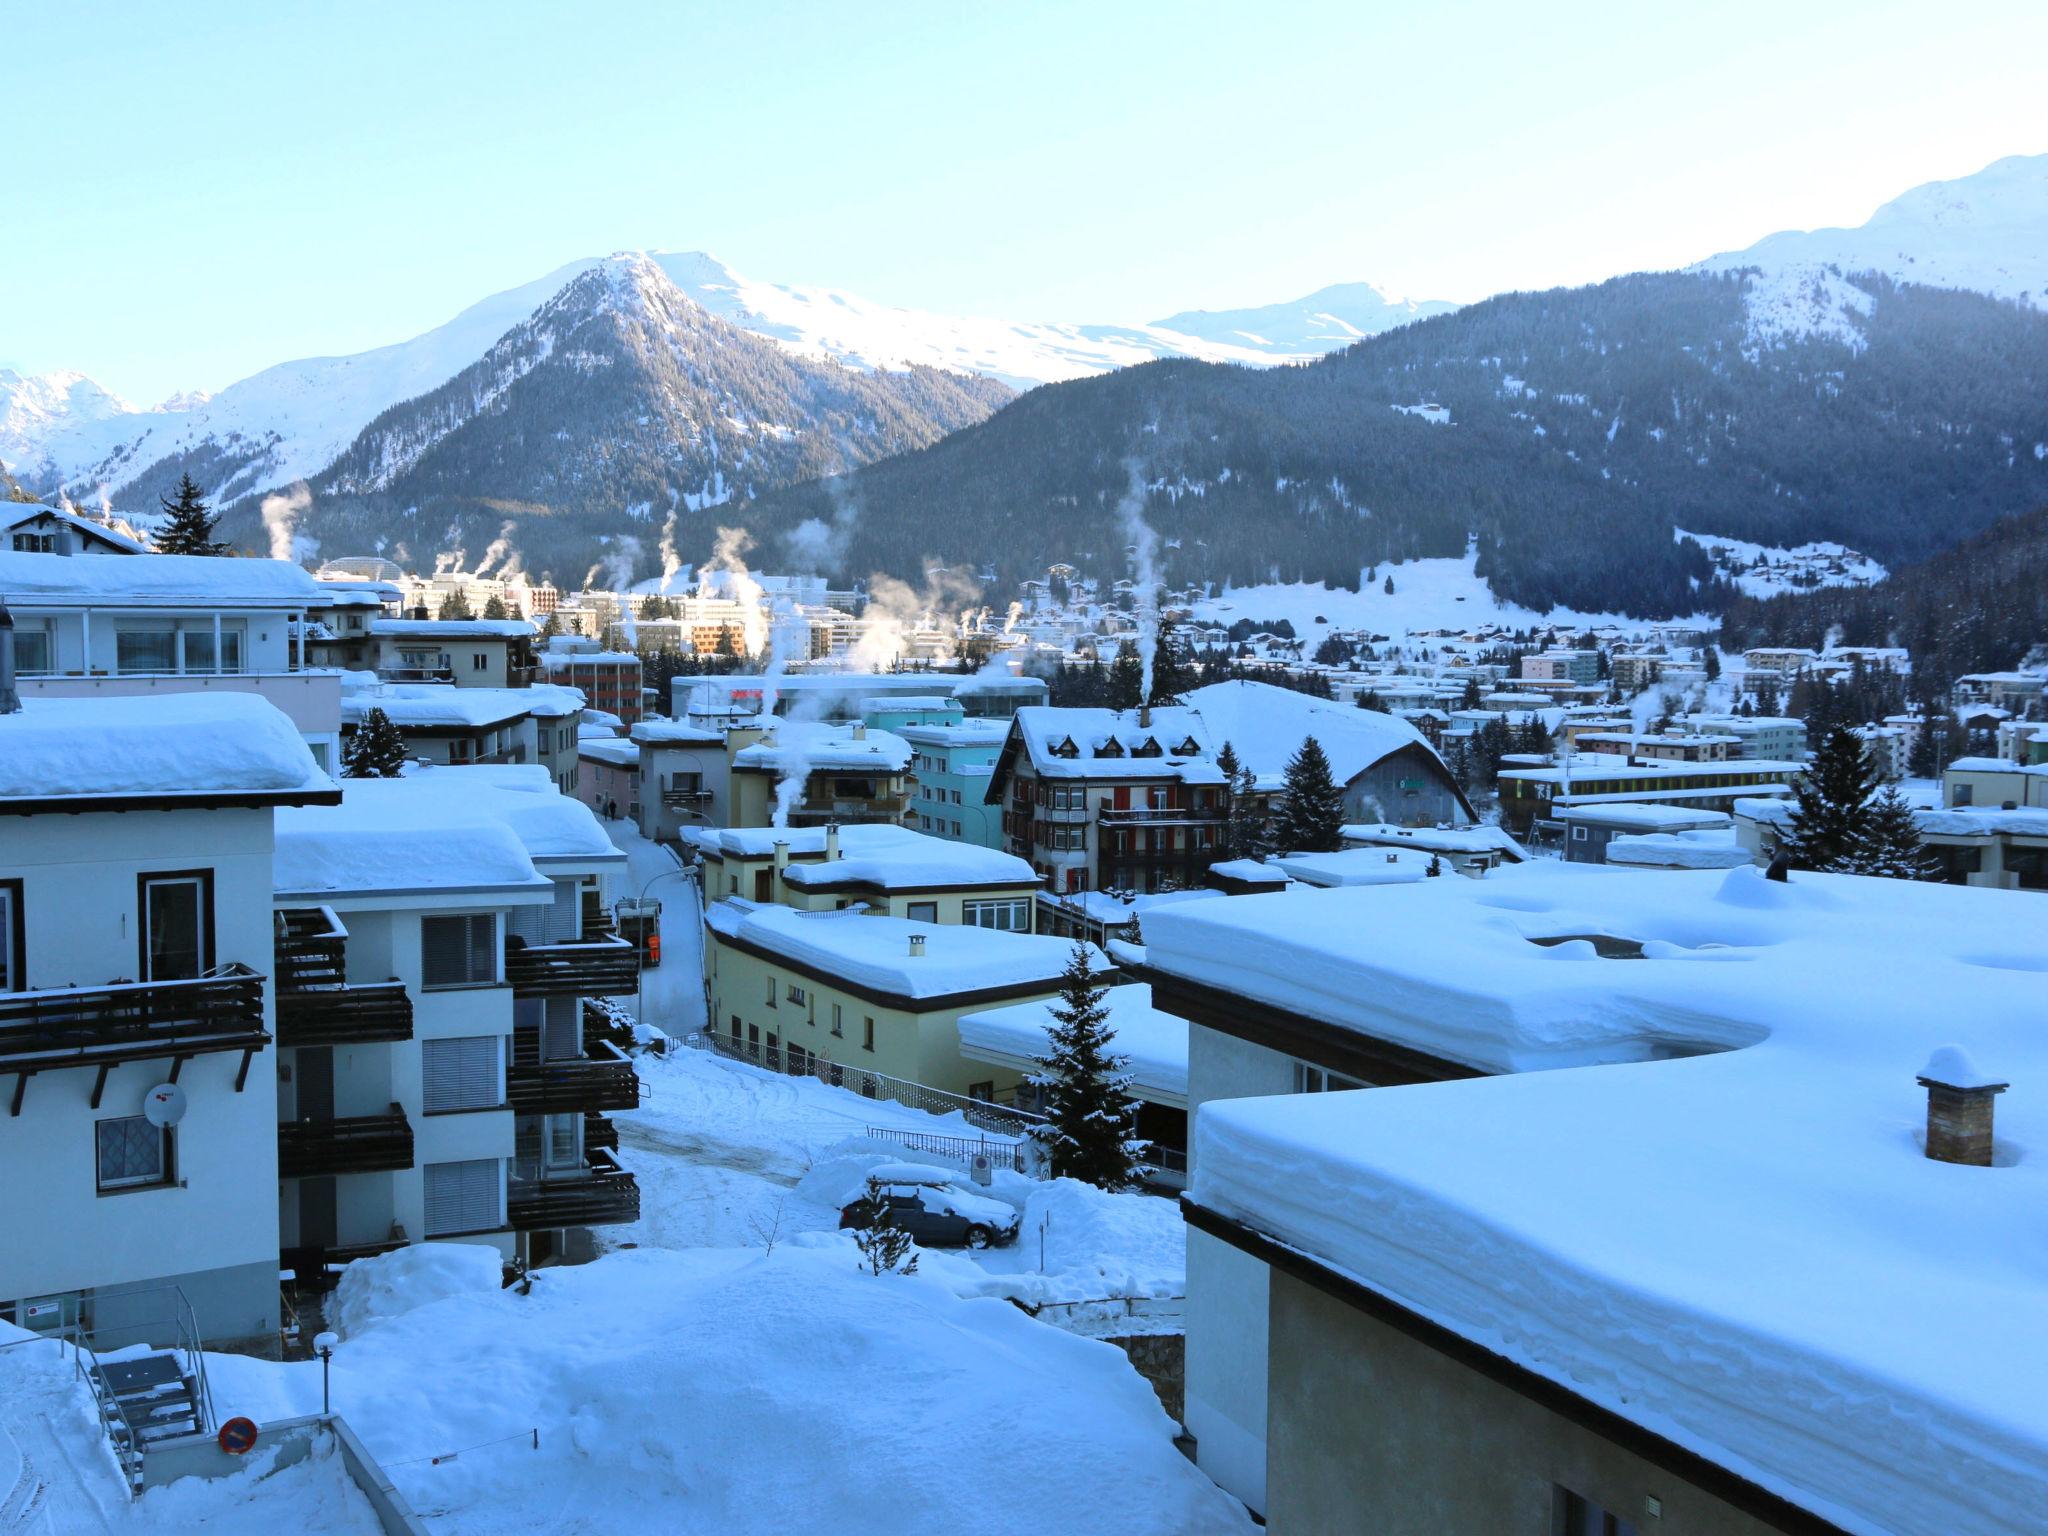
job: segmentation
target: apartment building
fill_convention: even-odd
[[[892,733],[872,730],[860,721],[839,725],[769,717],[764,723],[727,730],[729,825],[736,827],[764,827],[780,819],[793,826],[879,822],[903,824],[911,807],[910,744]]]
[[[373,709],[383,712],[404,738],[407,755],[421,762],[448,764],[539,764],[563,793],[575,795],[579,761],[577,752],[583,700],[574,690],[544,685],[509,688],[460,688],[444,683],[381,683],[347,688],[339,700],[343,740],[353,737]]]
[[[631,651],[604,651],[591,641],[554,636],[538,657],[539,675],[548,682],[580,691],[589,707],[616,716],[627,728],[641,719],[643,711],[642,666],[639,656]]]
[[[1802,762],[1808,750],[1806,725],[1801,719],[1788,717],[1694,714],[1686,717],[1684,722],[1693,732],[1732,737],[1738,743],[1732,755],[1741,759]]]
[[[1705,763],[1726,761],[1738,755],[1740,740],[1732,735],[1671,730],[1661,732],[1626,730],[1597,730],[1578,733],[1572,743],[1575,750],[1596,754],[1613,755],[1663,762]]]
[[[605,914],[625,862],[584,807],[559,793],[542,770],[529,766],[434,769],[397,780],[345,780],[342,804],[289,812],[279,823],[274,888],[279,1006],[277,1113],[280,1181],[276,1216],[288,1267],[314,1281],[332,1264],[425,1239],[481,1242],[527,1264],[588,1254],[587,1228],[637,1219],[638,1189],[609,1155],[617,1136],[603,1112],[639,1102],[631,1064],[585,1033],[584,999],[632,993],[637,983],[637,952],[610,932]]]
[[[289,719],[260,697],[232,692],[77,698],[30,697],[12,710],[0,622],[0,1118],[0,1167],[8,1170],[8,1239],[0,1245],[0,1320],[35,1330],[85,1329],[99,1345],[174,1342],[184,1308],[215,1347],[274,1347],[278,1324],[274,1009],[270,892],[275,816],[341,799]],[[76,562],[113,567],[171,559]]]
[[[607,728],[593,726],[578,742],[579,771],[576,795],[597,815],[606,819],[628,819],[639,823],[643,818],[641,761],[643,752],[639,743],[607,733]]]
[[[1600,679],[1600,653],[1595,650],[1559,650],[1525,655],[1520,660],[1519,677],[1534,681],[1559,681],[1577,684],[1592,684]]]
[[[708,901],[733,896],[810,911],[836,910],[856,905],[871,913],[939,924],[961,924],[1008,932],[1033,933],[1037,878],[1028,863],[1000,851],[959,844],[896,825],[876,823],[841,826],[733,829],[685,829],[680,840],[702,861],[702,888]]]
[[[175,693],[254,694],[286,713],[326,772],[338,767],[340,681],[332,672],[308,668],[306,617],[321,601],[321,587],[299,567],[288,561],[157,555],[128,559],[77,558],[61,554],[0,550],[0,590],[13,614],[17,686],[24,697],[114,699]]]
[[[902,724],[892,727],[912,748],[911,770],[918,788],[911,808],[919,831],[985,848],[1001,849],[1004,838],[1000,808],[988,802],[989,786],[1009,728],[1007,720],[982,717],[948,724]]]
[[[535,626],[526,620],[443,620],[427,618],[423,610],[416,610],[412,618],[373,618],[369,624],[370,652],[373,669],[386,681],[418,683],[444,682],[463,688],[520,689],[540,679],[540,669],[534,652]]]
[[[1673,1536],[1915,1531],[1991,1536],[2032,1525],[2048,1475],[2048,1413],[2023,1384],[2048,1366],[2048,1344],[2011,1321],[2048,1298],[2024,1256],[2030,1193],[2005,1166],[2048,1125],[2022,1087],[2041,1064],[2038,972],[1981,965],[1984,954],[2024,954],[2036,935],[2025,898],[1907,881],[1796,874],[1780,886],[1753,869],[1584,875],[1553,864],[1401,887],[1191,904],[1146,920],[1154,997],[1189,1018],[1194,1131],[1187,1311],[1187,1422],[1200,1463],[1283,1531],[1661,1532]],[[1970,1007],[1943,1007],[1967,973]]]
[[[1558,765],[1503,769],[1497,777],[1501,825],[1516,837],[1526,836],[1538,822],[1551,823],[1560,807],[1621,802],[1686,806],[1711,811],[1731,811],[1736,798],[1790,795],[1805,766],[1796,762],[1742,759],[1707,763],[1667,762],[1610,754],[1574,754]]]
[[[17,552],[66,555],[151,554],[151,545],[129,525],[111,520],[104,521],[40,503],[0,503],[0,547]]]
[[[724,733],[685,722],[644,718],[631,728],[631,742],[639,750],[640,826],[643,835],[655,841],[674,841],[685,827],[722,827],[730,822],[730,765]]]

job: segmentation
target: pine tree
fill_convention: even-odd
[[[1887,785],[1873,803],[1855,848],[1848,854],[1841,867],[1846,872],[1889,878],[1928,880],[1937,878],[1937,866],[1921,842],[1915,813],[1896,785]]]
[[[350,778],[399,778],[407,758],[405,742],[399,730],[381,709],[372,707],[351,737],[343,754],[342,776]]]
[[[210,512],[197,485],[188,473],[182,476],[174,500],[160,495],[159,501],[167,520],[153,541],[157,553],[219,557],[228,554],[230,545],[212,538],[218,517]]]
[[[1257,793],[1255,776],[1249,765],[1239,765],[1232,778],[1230,806],[1226,835],[1230,858],[1262,859],[1273,851],[1271,820],[1264,799]]]
[[[508,616],[507,609],[500,597],[494,594],[488,598],[482,611],[481,617],[486,620],[505,620]]]
[[[1702,651],[1705,678],[1710,682],[1718,680],[1723,672],[1718,647],[1710,643]]]
[[[1275,837],[1282,852],[1334,852],[1340,847],[1344,815],[1341,793],[1333,778],[1329,762],[1316,737],[1307,736],[1287,765],[1282,801]]]
[[[560,623],[556,614],[552,611],[545,615],[540,628],[539,633],[542,638],[550,638],[561,634]]]
[[[1107,677],[1108,706],[1113,709],[1124,710],[1136,708],[1143,702],[1143,667],[1135,648],[1128,640],[1119,644],[1117,654],[1109,669]]]
[[[459,589],[450,591],[440,603],[436,617],[441,620],[469,620],[475,616],[464,594]]]
[[[1089,947],[1078,942],[1062,979],[1060,1000],[1052,1006],[1048,1051],[1029,1080],[1041,1089],[1047,1121],[1028,1133],[1048,1159],[1054,1177],[1072,1177],[1111,1191],[1127,1189],[1138,1179],[1140,1142],[1135,1138],[1137,1105],[1128,1095],[1127,1058],[1112,1053],[1104,988],[1091,972]]]
[[[1175,625],[1170,618],[1161,616],[1154,640],[1152,689],[1147,702],[1155,707],[1180,704],[1182,694],[1195,684],[1189,668],[1182,660],[1182,644]]]
[[[918,1265],[911,1234],[897,1225],[879,1180],[869,1178],[864,1196],[852,1206],[855,1223],[854,1240],[869,1274],[877,1276],[887,1273],[914,1274]]]
[[[1844,869],[1863,840],[1871,818],[1871,800],[1880,777],[1860,738],[1849,727],[1837,725],[1827,732],[1797,785],[1797,801],[1781,850],[1795,869],[1834,871]]]
[[[1389,575],[1384,579],[1383,588],[1383,592],[1387,595],[1394,595],[1396,589],[1393,577]]]
[[[1355,701],[1358,708],[1378,712],[1389,712],[1385,699],[1376,689],[1369,687],[1357,695]]]

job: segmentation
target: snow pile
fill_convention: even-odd
[[[1377,847],[1363,847],[1325,853],[1292,853],[1276,856],[1269,861],[1299,883],[1324,888],[1404,884],[1427,878],[1433,862],[1441,866],[1438,856],[1420,849],[1392,849]]]
[[[1188,1021],[1154,1007],[1151,987],[1145,983],[1109,987],[1103,995],[1112,1034],[1111,1049],[1126,1058],[1134,1089],[1142,1097],[1185,1102],[1188,1076]],[[1043,1000],[975,1011],[961,1015],[958,1026],[963,1053],[1010,1063],[1035,1063],[1048,1053],[1054,1000]]]
[[[1249,1532],[1245,1514],[1176,1452],[1170,1420],[1118,1350],[1041,1325],[1004,1302],[958,1299],[938,1284],[861,1273],[849,1239],[819,1233],[816,1246],[783,1243],[773,1253],[632,1251],[537,1275],[531,1292],[477,1291],[422,1305],[344,1341],[332,1365],[337,1404],[409,1500],[449,1536],[535,1529],[719,1531],[730,1536],[810,1530],[857,1536],[972,1529],[987,1536],[1039,1536],[1053,1507],[1063,1531],[1133,1536]],[[242,1364],[241,1372],[291,1373],[317,1394],[319,1367]],[[459,1448],[465,1454],[438,1466],[414,1458]]]
[[[1210,1103],[1198,1118],[1193,1199],[1271,1235],[1468,1338],[1853,1530],[1986,1536],[2033,1526],[2048,1488],[2048,1336],[2024,1323],[2047,1303],[2048,1247],[2031,1215],[2048,1201],[2048,1110],[2026,1084],[2048,1082],[2048,981],[2035,898],[2019,893],[1803,873],[1780,885],[1754,871],[1653,873],[1553,865],[1391,891],[1313,893],[1292,898],[1249,897],[1148,922],[1154,964],[1240,986],[1257,997],[1485,1067],[1607,1064],[1358,1092]],[[1942,1045],[1960,1045],[2015,1085],[1998,1103],[1998,1168],[1958,1168],[1922,1156],[1926,1096],[1915,1075]],[[1321,968],[1314,985],[1281,978]]]
[[[1088,1285],[1066,1289],[1089,1290],[1089,1298],[1180,1296],[1186,1283],[1186,1228],[1176,1202],[1152,1195],[1108,1192],[1074,1179],[1062,1178],[1035,1184],[1025,1205],[1022,1242],[1026,1257],[1035,1263],[1041,1227],[1044,1239],[1044,1273],[1068,1279],[1085,1276]]]
[[[777,719],[765,737],[733,754],[733,768],[773,772],[779,775],[827,770],[900,774],[908,765],[913,752],[907,742],[890,732],[825,722]]]
[[[325,793],[332,788],[289,718],[266,700],[253,694],[164,692],[122,697],[80,699],[28,697],[20,711],[0,717],[0,799],[100,798],[108,796]],[[127,565],[128,558],[53,557],[71,565]]]
[[[838,830],[839,858],[824,862],[792,863],[785,876],[794,888],[823,891],[851,884],[879,889],[976,885],[1033,887],[1039,879],[1026,861],[995,849],[939,838],[906,827],[877,823],[848,825]],[[756,856],[773,852],[774,841],[789,841],[792,855],[825,852],[824,829],[770,828],[750,831],[768,834],[765,850],[759,836],[717,831],[703,833],[696,841],[728,853]]]
[[[305,1458],[281,1469],[276,1466],[280,1448],[260,1445],[229,1477],[208,1480],[190,1476],[145,1493],[133,1506],[133,1532],[179,1536],[198,1531],[210,1536],[275,1536],[286,1530],[301,1536],[383,1536],[384,1527],[367,1497],[351,1478],[334,1436],[317,1434]]]
[[[1412,847],[1440,854],[1465,854],[1499,852],[1515,863],[1526,861],[1527,853],[1505,829],[1494,825],[1476,825],[1457,828],[1437,827],[1433,828],[1407,827],[1379,824],[1348,824],[1339,829],[1346,844],[1370,847],[1390,846]]]
[[[496,1291],[502,1283],[502,1258],[494,1248],[480,1244],[457,1242],[419,1243],[378,1255],[357,1259],[345,1267],[325,1312],[330,1323],[344,1338],[355,1338],[373,1326],[452,1296]]]
[[[1653,833],[1612,837],[1604,849],[1605,861],[1611,865],[1677,869],[1732,869],[1752,862],[1751,853],[1732,840],[1732,834],[1725,831],[1682,831],[1674,833]]]

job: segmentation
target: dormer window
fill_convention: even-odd
[[[1069,759],[1077,758],[1079,754],[1079,749],[1072,737],[1068,736],[1058,743],[1052,746],[1049,750],[1052,756]]]
[[[1131,748],[1131,756],[1135,758],[1156,758],[1164,755],[1164,750],[1155,738],[1149,736]]]
[[[1125,751],[1121,743],[1115,737],[1109,737],[1096,750],[1095,756],[1102,758],[1120,758],[1125,756]]]
[[[1175,748],[1176,755],[1191,757],[1200,756],[1200,748],[1191,735]]]

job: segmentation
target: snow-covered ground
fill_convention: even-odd
[[[759,1250],[613,1253],[588,1266],[540,1272],[529,1293],[499,1288],[494,1264],[477,1265],[467,1288],[451,1288],[441,1270],[416,1285],[422,1247],[362,1262],[380,1268],[378,1314],[343,1340],[331,1365],[335,1405],[432,1532],[460,1536],[531,1530],[578,1536],[643,1531],[727,1533],[973,1531],[990,1536],[1046,1532],[1249,1533],[1250,1519],[1181,1455],[1154,1393],[1115,1347],[1042,1325],[1003,1301],[961,1298],[935,1277],[866,1274],[848,1237],[835,1233]],[[340,1536],[375,1530],[331,1459],[265,1479],[260,1459],[228,1482],[175,1484],[127,1503],[82,1387],[54,1344],[0,1352],[0,1428],[38,1449],[58,1499],[49,1509],[55,1531],[295,1533]],[[267,1421],[319,1411],[322,1367],[214,1355],[208,1364],[218,1411]]]
[[[1696,541],[1714,560],[1721,573],[1747,595],[1760,597],[1808,589],[1815,586],[1868,585],[1886,579],[1886,568],[1863,554],[1836,543],[1820,541],[1787,548],[1763,545],[1723,536],[1674,530],[1675,539]]]
[[[1625,630],[1648,629],[1643,621],[1558,607],[1544,614],[1497,598],[1475,571],[1476,555],[1469,552],[1464,557],[1422,559],[1373,567],[1373,580],[1354,592],[1314,583],[1273,583],[1227,589],[1192,606],[1195,619],[1229,625],[1242,618],[1262,623],[1288,619],[1309,655],[1332,628],[1371,631],[1394,637],[1440,629],[1462,631],[1492,624],[1513,628],[1548,625],[1574,628],[1617,626]],[[1393,594],[1383,590],[1388,578],[1395,584]]]

